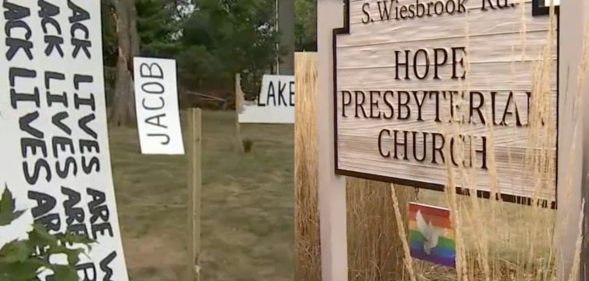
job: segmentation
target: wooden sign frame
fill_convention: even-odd
[[[338,98],[338,76],[337,72],[338,62],[337,45],[338,35],[350,35],[350,0],[343,0],[344,4],[343,27],[333,29],[332,48],[333,70],[333,102],[334,108],[333,112],[334,124],[334,153],[335,175],[355,177],[404,185],[428,189],[438,191],[445,191],[445,185],[420,181],[412,179],[406,179],[372,174],[349,170],[341,168],[339,164],[338,129],[339,110],[337,110]],[[555,149],[556,153],[555,166],[555,171],[558,171],[559,153],[559,121],[560,85],[560,20],[559,7],[555,5],[556,29],[556,89],[556,133]],[[534,202],[533,198],[505,193],[497,194],[495,199],[500,199],[503,201],[525,205],[530,205]],[[531,0],[532,8],[532,17],[544,16],[548,16],[550,12],[550,7],[543,6],[540,0]],[[555,200],[538,200],[541,207],[556,209],[558,198],[558,173],[555,172]],[[487,199],[491,198],[491,192],[484,190],[475,190],[478,197]],[[469,195],[471,190],[467,188],[457,187],[457,193],[463,195]]]
[[[545,4],[545,0],[532,0],[532,15],[534,16],[549,15],[550,11],[550,7],[543,4],[543,1]],[[555,13],[559,19],[559,5],[555,5]]]

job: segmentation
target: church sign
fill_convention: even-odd
[[[537,0],[390,0],[376,1],[346,1],[346,13],[343,28],[334,30],[335,149],[337,174],[380,180],[439,190],[448,184],[448,167],[463,168],[476,178],[477,183],[456,182],[458,186],[476,187],[479,194],[488,195],[495,185],[505,199],[513,201],[533,197],[535,176],[529,167],[527,156],[530,149],[531,112],[540,92],[548,111],[544,126],[552,131],[543,138],[550,144],[531,148],[545,151],[550,163],[556,166],[557,153],[556,144],[557,135],[558,79],[556,20],[551,21],[549,15],[534,13]],[[534,81],[535,71],[542,62],[550,72],[544,76],[545,90],[538,91]],[[538,195],[543,199],[555,201],[555,188],[547,188]],[[548,177],[550,187],[556,185],[556,177]]]

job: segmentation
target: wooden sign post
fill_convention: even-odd
[[[244,148],[241,133],[241,128],[239,120],[239,114],[244,110],[243,105],[244,107],[244,95],[243,91],[241,87],[241,76],[239,73],[235,75],[235,132],[235,149],[239,152],[244,152]]]
[[[202,177],[201,163],[202,153],[202,111],[199,109],[191,108],[188,114],[188,155],[188,185],[187,218],[188,222],[187,226],[188,252],[187,277],[188,281],[196,281],[200,280],[200,263],[201,241],[201,199]]]
[[[589,218],[587,210],[589,182],[587,178],[589,174],[589,96],[589,74],[587,66],[589,59],[589,1],[583,0],[566,0],[561,3],[559,8],[560,18],[560,48],[559,53],[560,59],[559,70],[560,74],[559,87],[561,94],[559,109],[559,151],[563,151],[559,156],[558,179],[558,187],[557,234],[554,247],[559,250],[558,257],[558,280],[576,280],[580,269],[580,280],[589,280],[587,252],[587,234]],[[576,244],[581,234],[578,226],[580,220],[584,220],[583,234],[585,241],[580,245]],[[580,213],[585,201],[584,213]],[[569,279],[572,274],[573,278]]]

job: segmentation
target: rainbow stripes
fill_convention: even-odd
[[[456,256],[454,232],[450,220],[450,213],[448,209],[441,208],[415,203],[410,203],[409,208],[409,239],[411,256],[418,259],[427,261],[444,266],[455,267],[455,256]]]

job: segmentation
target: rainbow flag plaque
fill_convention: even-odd
[[[440,265],[450,267],[455,267],[455,258],[456,256],[454,231],[450,219],[450,212],[448,209],[415,203],[410,203],[409,208],[409,231],[410,252],[412,257],[418,259],[428,261]]]

